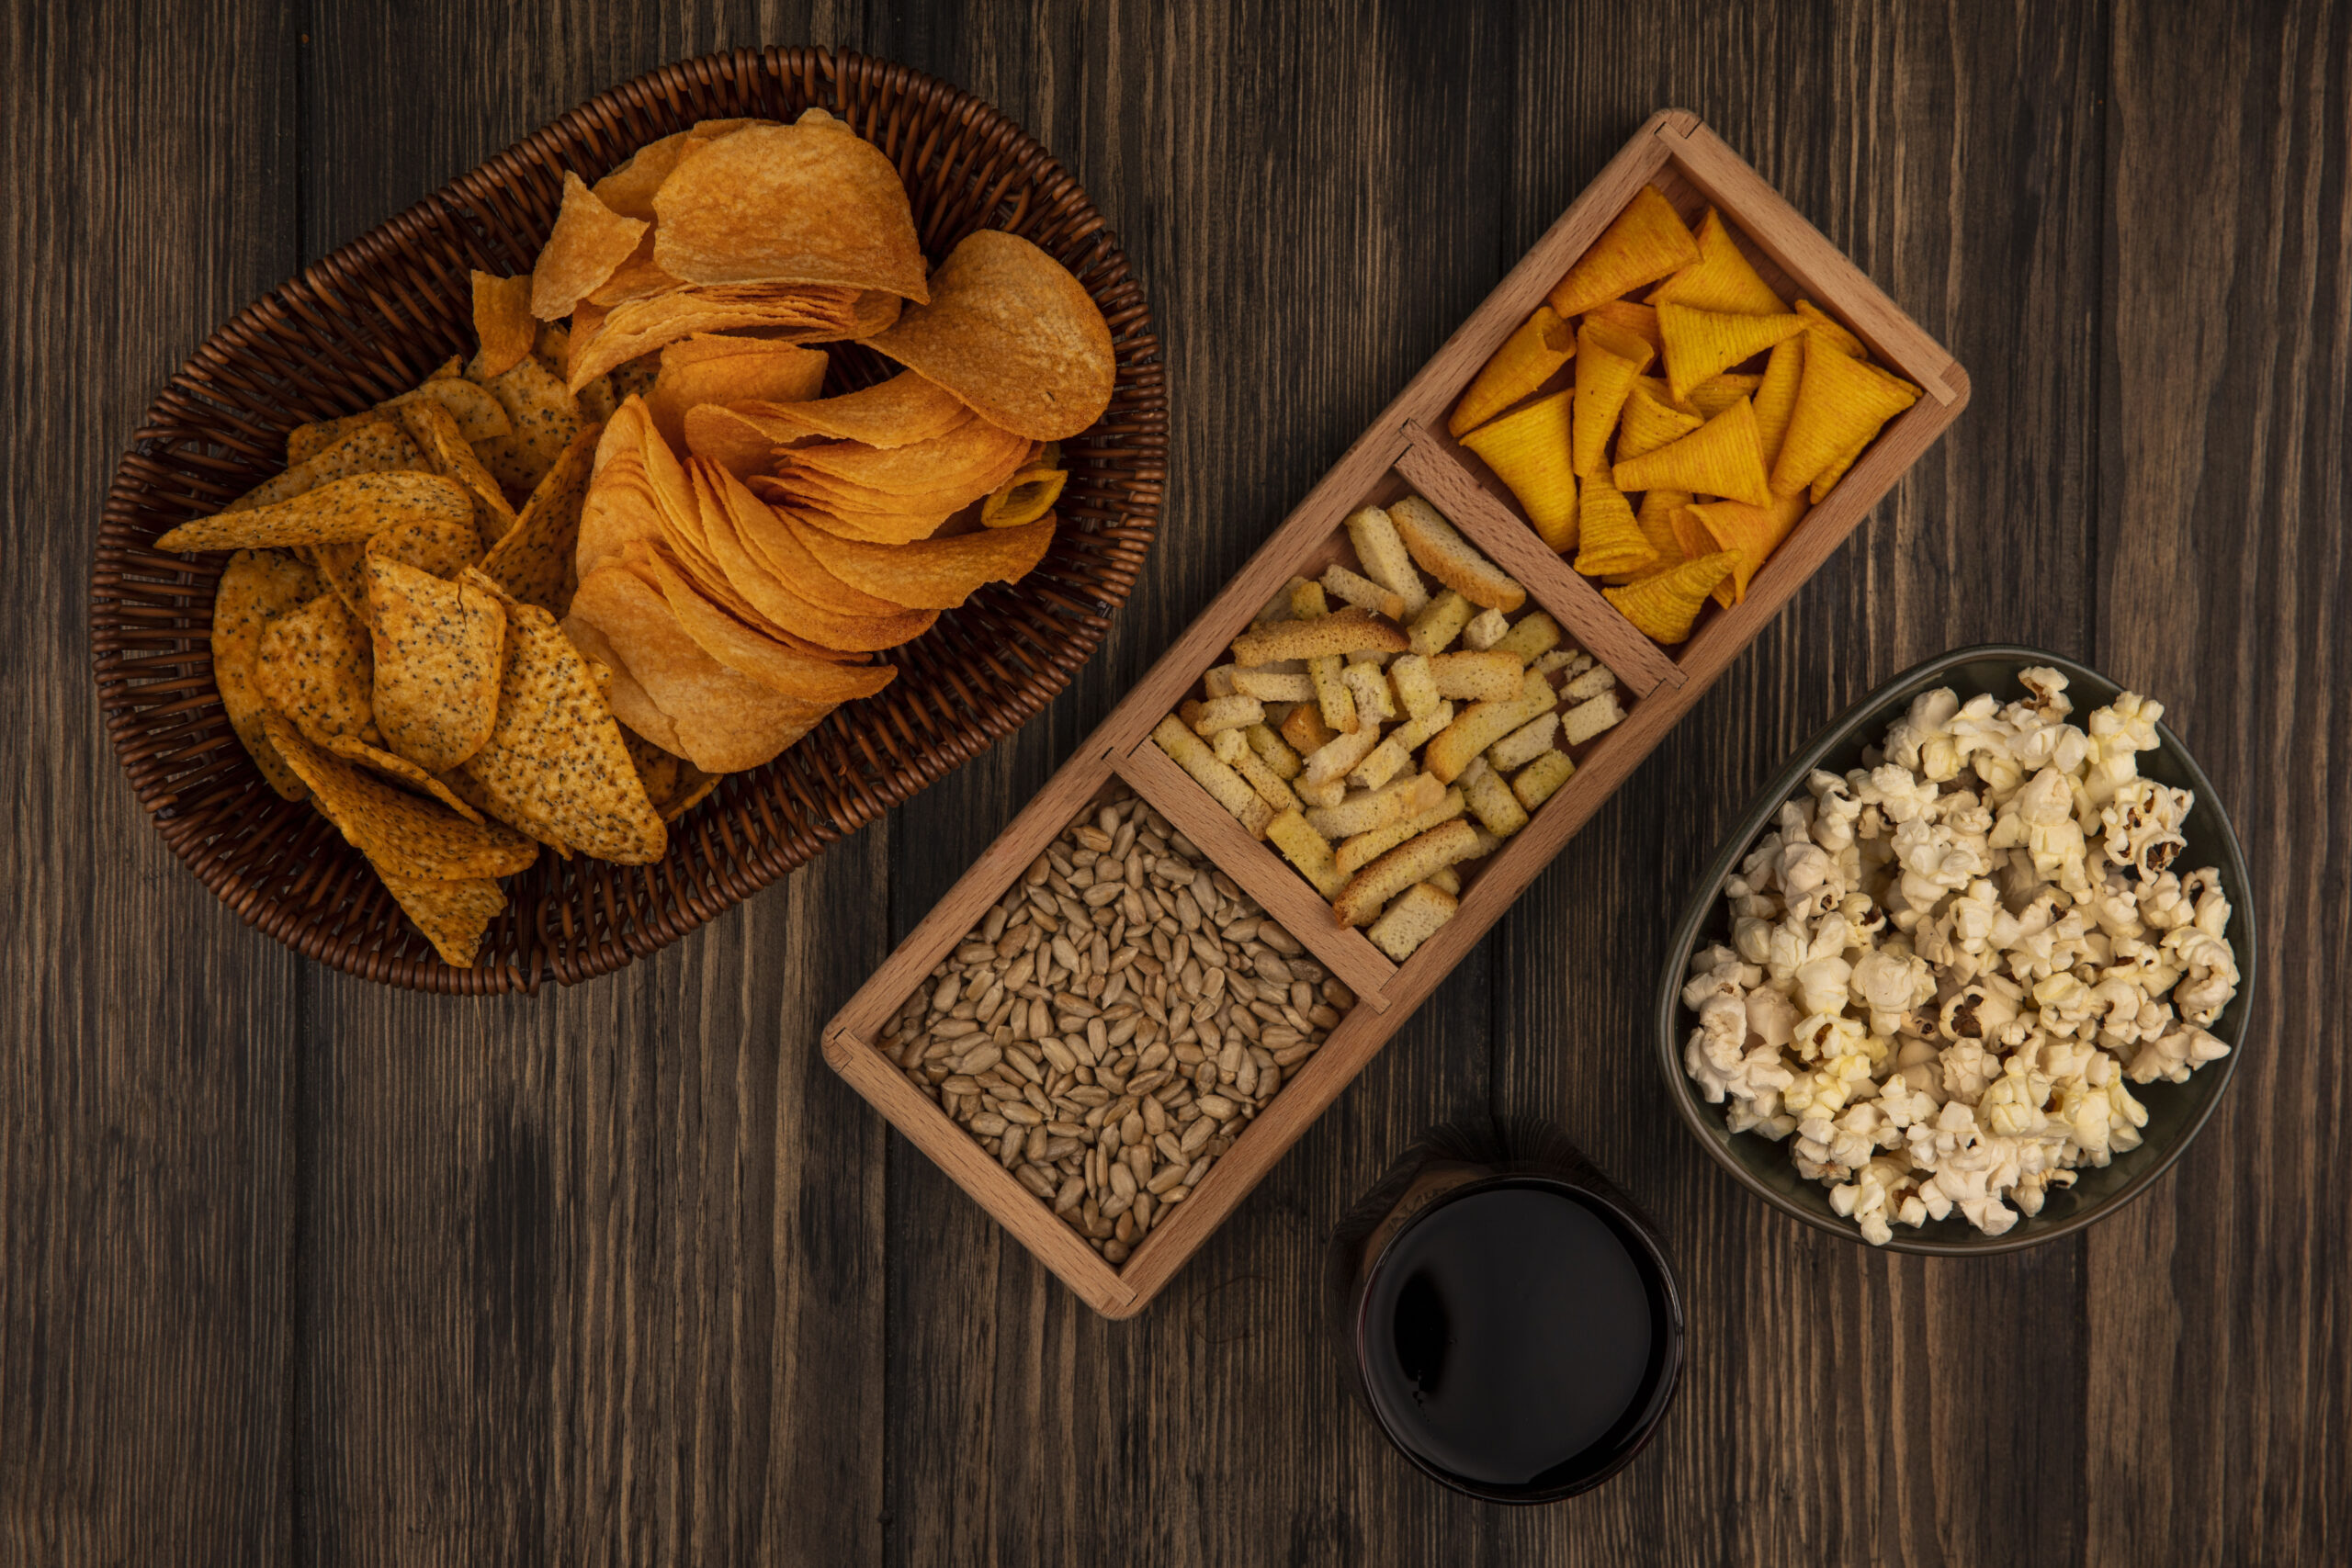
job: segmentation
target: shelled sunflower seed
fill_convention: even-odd
[[[1115,1266],[1193,1190],[1294,1071],[1324,1043],[1355,997],[1171,825],[1123,784],[1114,784],[1074,820],[909,998],[878,1043],[887,1055],[1035,1194]]]

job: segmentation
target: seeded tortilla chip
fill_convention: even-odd
[[[481,550],[491,547],[512,527],[515,515],[500,485],[479,458],[454,415],[440,401],[421,400],[403,404],[399,412],[403,427],[435,471],[465,487],[472,502],[475,536]],[[486,398],[491,395],[470,382],[449,383],[467,386]]]
[[[421,402],[436,403],[453,418],[461,439],[469,443],[512,433],[512,423],[503,405],[483,386],[457,375],[435,376],[379,406],[384,413],[395,415],[410,404]]]
[[[870,346],[945,389],[996,425],[1034,440],[1053,441],[1072,437],[1094,423],[1108,407],[1115,377],[1115,354],[1107,324],[1081,284],[1048,254],[1025,240],[993,230],[980,230],[962,240],[933,278],[931,302],[907,310],[894,326],[869,340]]]
[[[297,612],[320,595],[323,588],[315,571],[290,555],[277,550],[239,551],[224,570],[216,592],[210,638],[214,676],[230,722],[269,785],[287,800],[302,800],[308,791],[270,742],[260,721],[268,703],[254,682],[255,666],[265,632],[271,620]]]
[[[362,473],[331,481],[270,505],[227,513],[180,525],[155,541],[161,550],[209,551],[362,540],[409,516],[437,516],[471,523],[472,505],[463,488],[432,473]]]
[[[1550,305],[1562,318],[1570,318],[1702,260],[1699,244],[1668,199],[1653,186],[1645,186],[1550,293]]]
[[[486,385],[531,355],[538,324],[530,310],[531,278],[527,276],[504,277],[477,270],[471,272],[473,323],[478,340],[478,352],[464,371],[469,379]]]
[[[1687,436],[1612,467],[1611,480],[1622,491],[1637,492],[1659,486],[1741,501],[1758,506],[1769,504],[1770,497],[1752,403],[1744,398]]]
[[[378,779],[307,740],[282,715],[272,712],[264,718],[270,738],[311,790],[321,808],[345,837],[382,870],[398,874],[446,879],[504,876],[524,870],[537,859],[537,846],[500,822],[469,823],[437,802],[419,798]]]
[[[909,370],[870,387],[832,398],[783,404],[759,412],[780,421],[796,436],[824,436],[888,450],[936,437],[974,417],[970,409],[944,389]]]
[[[847,665],[812,659],[742,624],[699,594],[665,558],[650,554],[640,575],[649,575],[684,631],[710,656],[728,668],[785,695],[828,705],[873,695],[891,682],[898,668],[884,664]]]
[[[482,383],[506,410],[513,425],[512,434],[474,444],[485,467],[512,493],[528,495],[581,430],[582,420],[576,401],[565,384],[535,357],[527,355],[503,373]]]
[[[1660,644],[1672,646],[1687,639],[1701,608],[1713,589],[1735,571],[1738,557],[1736,551],[1723,551],[1689,560],[1673,569],[1623,586],[1602,589],[1603,596],[1638,629]]]
[[[1700,259],[1674,274],[1649,295],[1647,303],[1657,307],[1670,302],[1707,310],[1765,316],[1785,313],[1789,308],[1754,269],[1716,211],[1710,207],[1695,236]]]
[[[884,290],[920,301],[930,297],[908,199],[896,167],[883,152],[830,118],[799,125],[756,125],[710,141],[682,157],[652,197],[658,223],[654,259],[664,271],[691,284],[775,282]]]
[[[380,738],[372,720],[372,662],[368,633],[359,618],[333,592],[319,594],[300,609],[272,620],[262,636],[254,664],[254,685],[270,706],[294,722],[303,734],[322,746],[337,735],[351,735],[373,742]]]
[[[469,822],[480,824],[485,820],[484,814],[439,778],[404,758],[349,736],[334,737],[327,749],[338,757],[407,785],[413,791],[432,795]]]
[[[372,412],[316,428],[323,444],[293,459],[291,467],[221,507],[221,513],[243,512],[274,505],[334,479],[364,472],[430,471],[429,466],[393,420]],[[289,457],[294,457],[293,441],[289,435]]]
[[[805,524],[789,509],[774,513],[827,570],[864,592],[913,608],[944,609],[960,606],[970,594],[988,581],[1016,581],[1035,566],[1050,545],[1056,526],[1052,514],[1017,528],[993,529],[897,546],[882,546],[848,542]]]
[[[376,632],[371,705],[385,746],[434,774],[463,765],[488,743],[495,720],[507,626],[506,610],[492,594],[464,581],[447,581],[399,561],[371,558],[368,563],[370,610]]]
[[[822,385],[830,359],[824,351],[791,344],[714,335],[672,343],[661,352],[661,367],[646,406],[654,424],[673,447],[685,444],[684,423],[687,411],[700,405],[725,405],[743,402],[788,403],[813,398]],[[712,343],[736,347],[737,352],[718,354],[708,351]]]
[[[371,558],[401,562],[437,578],[453,579],[465,568],[481,558],[478,536],[473,527],[442,519],[412,519],[377,535],[359,547],[343,545],[316,547],[321,551],[358,549],[361,555],[350,563],[348,583],[338,574],[336,589],[364,612],[368,602],[367,578],[362,560]],[[364,615],[372,626],[372,611]]]
[[[489,878],[440,879],[408,876],[376,866],[378,874],[404,913],[431,943],[444,962],[456,968],[470,968],[474,964],[481,938],[492,921],[507,905],[497,882]]]
[[[606,281],[637,248],[650,226],[645,220],[615,212],[574,174],[565,171],[560,206],[557,220],[530,276],[529,312],[539,321],[552,321],[568,316],[578,303]]]
[[[659,860],[666,848],[666,833],[631,765],[617,725],[582,655],[545,609],[534,604],[507,605],[509,653],[489,742],[462,766],[486,794],[493,815],[535,835],[543,834],[597,858],[632,865]],[[475,571],[468,579],[489,586]]]
[[[512,596],[561,614],[576,580],[574,573],[581,521],[601,430],[593,426],[581,430],[531,494],[516,522],[482,561],[481,568]]]
[[[712,773],[739,771],[767,762],[821,720],[832,705],[792,698],[718,662],[685,632],[662,595],[633,572],[615,566],[588,575],[582,583],[565,627],[579,645],[616,662],[624,680],[616,680],[613,708],[630,728]]]

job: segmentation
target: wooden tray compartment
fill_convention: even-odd
[[[1138,1313],[1716,677],[1963,407],[1969,385],[1962,368],[1687,110],[1655,115],[1446,344],[825,1030],[827,1059],[1094,1309],[1115,1319]],[[1114,773],[1133,787],[1357,994],[1359,1000],[1182,1204],[1114,1269],[904,1077],[873,1043],[917,985]],[[1492,858],[1467,874],[1456,916],[1400,966],[1338,921],[1315,890],[1272,848],[1254,840],[1148,738],[1284,582],[1350,557],[1343,519],[1360,504],[1391,502],[1410,490],[1422,495],[1559,621],[1568,637],[1615,672],[1627,718],[1574,752],[1577,772]],[[1808,299],[1864,339],[1877,360],[1926,389],[1778,547],[1738,606],[1707,609],[1688,642],[1669,652],[1650,642],[1537,537],[1503,486],[1443,433],[1453,404],[1486,361],[1644,184],[1656,184],[1692,220],[1712,201],[1775,288]]]

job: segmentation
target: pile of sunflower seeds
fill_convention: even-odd
[[[879,1044],[906,1075],[1113,1264],[1123,1263],[1153,1225],[1186,1199],[1294,1069],[1322,1044],[1355,998],[1163,818],[1120,784],[1079,816],[906,1002]]]

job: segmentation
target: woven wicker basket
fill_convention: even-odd
[[[1113,236],[1077,183],[1032,140],[979,99],[903,67],[826,50],[743,50],[673,64],[603,94],[307,269],[220,328],[163,389],[119,468],[105,507],[92,577],[92,637],[102,715],[133,786],[168,843],[241,918],[306,955],[370,980],[445,993],[508,992],[603,975],[678,939],[959,765],[1038,712],[1093,651],[1148,550],[1161,505],[1168,410],[1148,309]],[[842,118],[898,163],[923,247],[934,261],[981,226],[1022,233],[1069,266],[1107,317],[1117,352],[1117,387],[1104,420],[1063,447],[1071,477],[1057,508],[1061,525],[1046,560],[1016,586],[990,585],[891,658],[903,672],[880,697],[846,705],[773,763],[727,779],[710,799],[673,825],[667,856],[643,868],[548,856],[505,885],[511,906],[492,925],[474,969],[447,967],[401,914],[365,861],[307,804],[285,803],[266,786],[231,729],[209,671],[209,615],[220,558],[158,555],[152,541],[278,470],[289,427],[368,406],[405,388],[471,343],[468,270],[526,271],[551,226],[567,167],[593,181],[646,141],[708,118],[789,118],[813,105]],[[837,352],[827,391],[853,390],[887,373],[877,357],[854,348]]]

